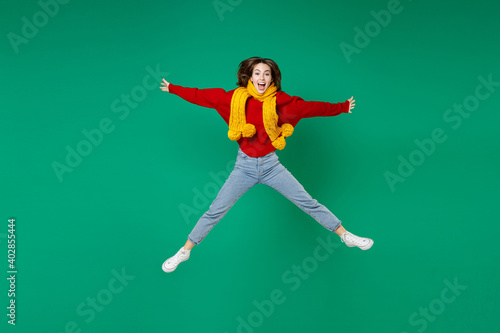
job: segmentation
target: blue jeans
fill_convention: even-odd
[[[307,193],[303,187],[283,165],[279,162],[277,154],[273,152],[262,157],[254,158],[248,156],[239,149],[234,169],[220,190],[217,196],[212,203],[208,211],[204,213],[188,236],[188,239],[195,244],[199,244],[211,230],[224,216],[240,197],[247,191],[255,185],[261,183],[270,186],[279,192],[312,217],[327,229],[332,232],[337,229],[342,222],[324,206],[320,204]]]

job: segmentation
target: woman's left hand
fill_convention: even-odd
[[[354,107],[355,105],[355,101],[352,96],[348,101],[349,101],[349,109],[348,113],[352,113],[351,111]]]

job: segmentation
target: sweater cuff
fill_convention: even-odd
[[[349,100],[347,100],[343,103],[345,104],[345,108],[343,112],[344,113],[349,113],[350,110],[349,109],[350,104]]]
[[[177,86],[171,83],[169,83],[169,93],[175,94],[177,95],[176,91],[177,87]]]

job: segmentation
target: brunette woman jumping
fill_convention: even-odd
[[[181,262],[189,259],[191,249],[200,243],[210,231],[224,216],[240,197],[256,184],[265,184],[278,191],[331,232],[336,233],[347,246],[367,250],[374,244],[372,239],[359,237],[349,232],[341,225],[341,221],[324,206],[310,196],[303,187],[280,162],[275,151],[283,149],[286,144],[285,138],[292,134],[297,123],[303,118],[333,116],[351,112],[355,105],[353,97],[342,103],[336,103],[305,101],[299,97],[289,95],[281,90],[281,73],[277,65],[273,60],[257,57],[252,57],[241,62],[237,75],[239,87],[227,92],[221,88],[207,89],[188,88],[172,84],[163,79],[160,89],[179,96],[189,102],[216,110],[229,126],[228,137],[239,144],[235,166],[233,170],[209,208],[201,217],[189,235],[185,245],[178,250],[176,254],[165,261],[162,266],[164,272],[173,272]]]

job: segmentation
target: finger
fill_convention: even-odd
[[[161,80],[167,84],[168,83],[164,78]]]

